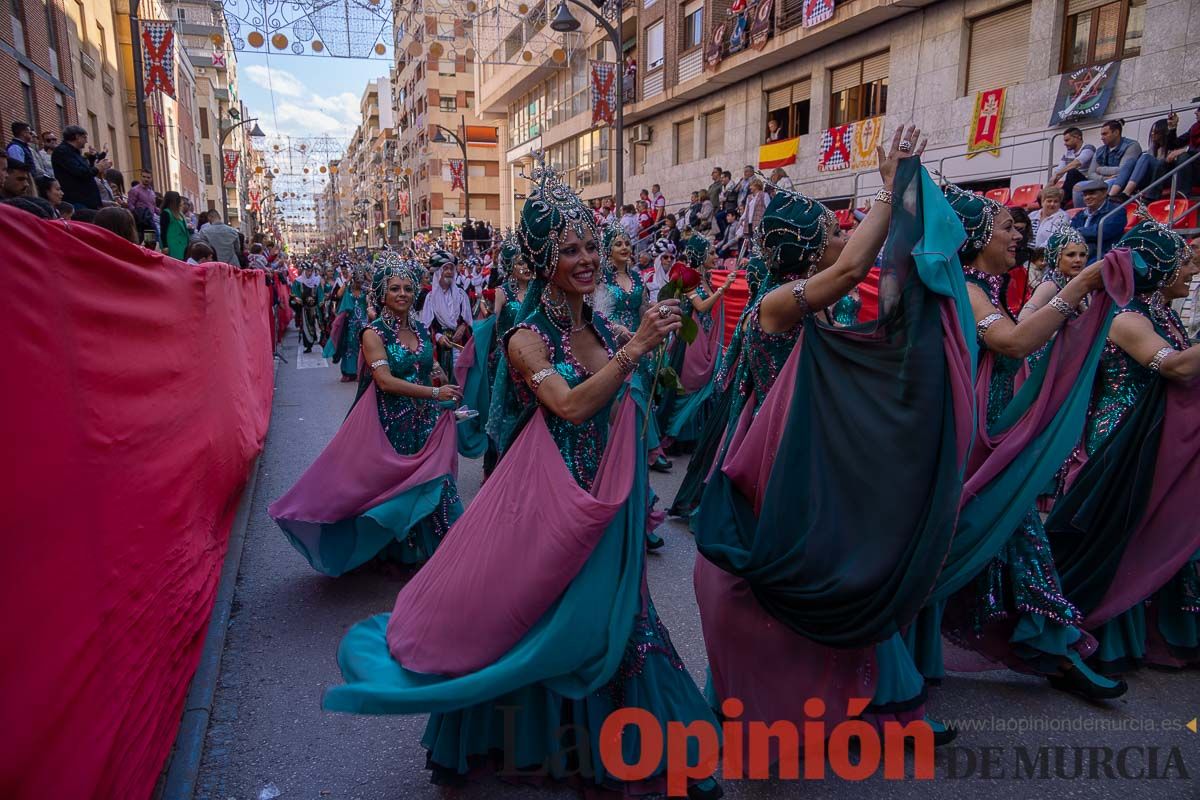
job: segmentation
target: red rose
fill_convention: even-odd
[[[696,288],[701,282],[701,275],[697,270],[693,269],[682,262],[676,262],[671,268],[669,275],[669,280],[678,283],[684,292],[688,292]]]
[[[494,302],[495,298],[495,288],[485,288],[482,293],[485,300],[489,302]]]

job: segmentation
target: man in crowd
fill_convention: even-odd
[[[152,179],[152,174],[146,170],[142,170],[139,183],[131,187],[127,196],[127,205],[130,211],[136,215],[137,209],[143,209],[151,214],[155,212],[157,204]]]
[[[1064,130],[1063,139],[1065,150],[1050,178],[1050,184],[1061,188],[1066,197],[1074,197],[1074,189],[1078,183],[1085,180],[1096,152],[1094,145],[1084,143],[1082,130],[1076,126]]]
[[[1115,213],[1105,219],[1112,211],[1122,208],[1108,194],[1109,186],[1102,180],[1088,180],[1077,185],[1075,189],[1083,195],[1083,211],[1072,218],[1071,225],[1079,231],[1087,244],[1089,252],[1088,261],[1090,263],[1102,257],[1113,248],[1124,232],[1126,217],[1125,213]],[[1101,239],[1099,251],[1097,247],[1097,238]]]
[[[794,191],[794,186],[793,181],[782,167],[776,167],[772,172],[770,178],[771,182],[780,188],[786,191]]]
[[[739,210],[739,184],[734,182],[733,183],[731,171],[722,171],[722,182],[723,184],[720,209],[727,213],[732,213],[737,214]]]
[[[711,182],[707,190],[707,197],[712,206],[715,211],[719,212],[721,208],[721,194],[724,187],[722,181],[722,168],[718,166],[713,168],[711,172]],[[718,228],[722,233],[724,228],[723,222],[720,218],[723,214],[716,213]]]
[[[738,181],[737,185],[738,197],[738,211],[744,211],[750,190],[751,182],[754,179],[755,169],[752,165],[745,165],[743,169],[743,177]]]
[[[30,144],[34,138],[33,131],[30,125],[21,121],[14,121],[11,126],[13,138],[6,150],[7,158],[24,164],[28,173],[34,177],[41,174],[37,169],[37,165],[35,161],[33,151]]]
[[[1109,196],[1115,201],[1123,202],[1136,191],[1136,182],[1132,180],[1135,167],[1143,149],[1135,140],[1123,136],[1123,120],[1109,120],[1101,126],[1100,133],[1103,144],[1096,152],[1089,177],[1102,180],[1107,184]]]
[[[32,183],[31,171],[29,167],[23,162],[8,156],[6,173],[0,186],[0,194],[5,199],[29,196]]]
[[[203,227],[197,238],[207,243],[213,250],[216,260],[235,266],[241,266],[240,252],[241,248],[241,241],[239,231],[225,223],[218,211],[214,209],[207,212],[208,224]]]
[[[663,195],[659,184],[653,184],[651,190],[652,208],[655,216],[655,220],[661,220],[665,215],[665,211],[666,201]]]
[[[619,223],[631,242],[635,241],[639,228],[638,220],[634,206],[630,204],[626,204],[623,208]]]
[[[63,130],[63,141],[54,151],[52,157],[53,171],[63,192],[64,200],[79,208],[99,209],[101,205],[100,192],[95,178],[113,166],[108,158],[99,158],[94,154],[84,152],[87,145],[88,133],[83,127],[71,125]]]

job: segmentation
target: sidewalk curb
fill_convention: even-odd
[[[236,512],[199,664],[190,684],[179,729],[167,766],[165,779],[159,796],[160,800],[192,800],[195,792],[225,644],[243,549],[262,458],[261,451],[253,463]]]

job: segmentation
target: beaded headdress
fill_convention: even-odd
[[[511,274],[515,265],[515,261],[521,255],[521,249],[519,240],[514,232],[510,230],[504,234],[499,252],[499,266],[503,274],[506,276]]]
[[[1191,248],[1180,234],[1168,226],[1151,218],[1145,206],[1139,203],[1138,215],[1143,219],[1125,234],[1115,246],[1128,248],[1140,256],[1147,268],[1145,273],[1135,269],[1134,284],[1135,292],[1144,293],[1156,291],[1173,283],[1181,269],[1192,256]]]
[[[619,237],[624,237],[628,238],[627,232],[619,224],[611,224],[604,228],[601,246],[601,250],[605,257],[610,257],[614,241]]]
[[[822,203],[805,195],[779,187],[760,174],[759,179],[775,192],[754,235],[754,247],[762,256],[769,271],[773,273],[788,272],[814,273],[828,245],[831,227],[837,224],[835,214]]]
[[[549,280],[558,266],[561,238],[567,230],[572,230],[582,239],[588,232],[599,244],[601,237],[592,212],[569,187],[563,184],[556,170],[545,163],[543,150],[534,150],[535,167],[529,179],[534,183],[523,208],[518,232],[523,253],[528,264]]]
[[[946,198],[962,224],[966,233],[966,239],[959,249],[960,260],[965,265],[972,264],[991,240],[993,235],[996,217],[1003,207],[989,198],[966,191],[953,184],[947,184],[942,187]]]
[[[387,287],[388,281],[394,277],[410,280],[413,284],[414,290],[420,287],[422,278],[420,268],[414,262],[405,260],[393,251],[388,250],[380,253],[375,260],[375,268],[371,279],[372,304],[378,307],[382,306]]]
[[[698,270],[702,268],[709,255],[712,246],[710,241],[705,237],[697,235],[693,235],[688,239],[684,245],[682,255],[684,261],[691,267]]]
[[[1047,242],[1045,254],[1046,261],[1045,263],[1047,272],[1058,272],[1058,261],[1062,252],[1068,245],[1075,244],[1086,246],[1086,242],[1079,230],[1067,225],[1059,227],[1051,236]]]

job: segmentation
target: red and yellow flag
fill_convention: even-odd
[[[759,151],[758,168],[763,170],[795,164],[797,160],[799,136],[781,141],[768,143],[760,146]]]

